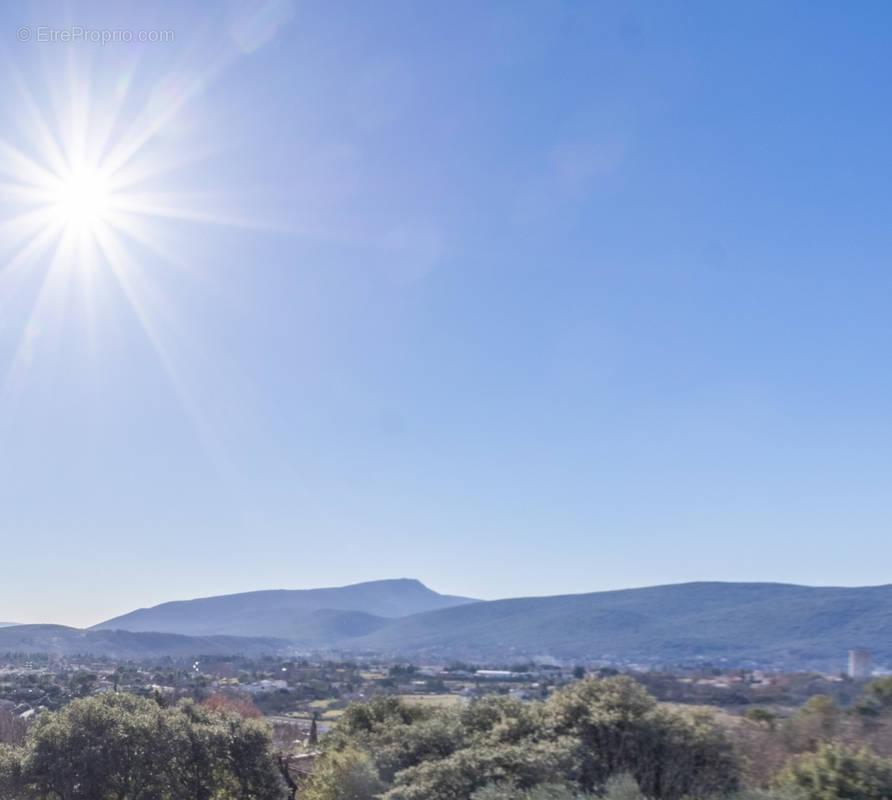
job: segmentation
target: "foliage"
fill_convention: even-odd
[[[778,777],[777,786],[781,788],[797,788],[802,791],[804,800],[885,800],[892,796],[892,760],[879,757],[867,750],[854,751],[837,744],[822,744],[816,752],[792,760]]]
[[[369,756],[361,750],[354,748],[346,748],[330,753],[327,758],[321,760],[308,786],[301,794],[302,800],[371,800],[382,791],[384,787]]]
[[[872,680],[866,687],[861,697],[860,696],[854,705],[855,713],[864,717],[876,717],[889,714],[892,709],[892,676]]]
[[[565,784],[541,784],[529,789],[519,789],[510,784],[490,784],[477,791],[471,796],[471,800],[595,800],[595,796],[583,793]],[[613,798],[610,800],[627,800],[624,798]]]
[[[0,744],[19,745],[24,742],[26,725],[23,720],[7,710],[0,709]]]
[[[435,708],[406,703],[394,697],[379,696],[366,703],[351,705],[341,717],[335,730],[326,740],[327,750],[338,749],[348,745],[360,747],[371,755],[384,783],[391,783],[396,773],[427,759],[441,758],[450,754],[455,748],[459,733],[457,715],[448,711],[438,712]]]
[[[820,743],[830,741],[837,732],[840,719],[839,709],[831,698],[822,694],[809,698],[800,708],[793,717],[789,733],[793,738],[791,745],[794,751],[813,750],[817,748]]]
[[[775,729],[777,721],[777,714],[762,708],[754,708],[746,711],[745,718],[753,722],[766,725],[772,730]]]
[[[872,680],[865,689],[865,695],[873,699],[886,711],[892,709],[892,676]]]
[[[645,800],[640,788],[633,776],[627,773],[621,773],[610,778],[606,783],[604,792],[602,796],[602,800]]]
[[[557,693],[546,706],[553,728],[558,735],[570,735],[580,743],[581,763],[580,785],[588,791],[598,790],[613,775],[626,772],[633,776],[647,797],[676,798],[729,791],[736,788],[739,766],[729,743],[710,718],[700,713],[687,716],[661,708],[643,688],[630,678],[617,677],[600,680],[585,679]]]
[[[246,719],[262,719],[263,715],[251,699],[252,698],[248,697],[218,692],[210,697],[202,704],[207,708],[213,711],[222,711],[235,713]]]
[[[23,785],[22,780],[22,764],[21,751],[0,743],[0,798],[14,800],[22,796]]]
[[[0,756],[0,780],[10,785],[0,795],[4,798],[71,800],[278,800],[283,796],[279,774],[269,753],[269,732],[263,724],[231,713],[214,712],[186,700],[175,707],[163,708],[153,701],[128,694],[109,694],[98,697],[76,700],[58,712],[41,714],[24,748]]]
[[[637,683],[623,676],[604,679],[586,678],[560,691],[545,703],[524,703],[513,698],[489,696],[461,708],[440,709],[410,705],[392,697],[380,697],[348,708],[336,729],[324,742],[324,752],[318,763],[325,772],[329,795],[314,787],[312,800],[338,796],[332,786],[340,775],[354,776],[359,751],[369,759],[361,765],[362,776],[371,764],[388,800],[487,800],[498,797],[526,800],[557,800],[606,791],[613,800],[639,800],[643,796],[673,800],[735,789],[739,767],[726,739],[708,716],[673,712],[661,708]],[[351,754],[347,769],[342,762],[345,753]]]

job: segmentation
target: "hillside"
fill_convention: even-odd
[[[47,649],[59,652],[196,653],[263,649],[338,650],[348,653],[374,653],[432,660],[515,661],[539,657],[657,666],[708,661],[729,666],[761,666],[794,669],[812,668],[835,671],[843,667],[849,648],[869,649],[877,666],[892,665],[892,586],[852,588],[814,587],[767,583],[694,583],[582,594],[483,601],[440,595],[414,580],[395,580],[318,590],[257,592],[170,603],[119,617],[86,631],[50,626],[22,626],[0,630],[0,650]]]
[[[352,642],[353,646],[383,651],[470,658],[551,656],[619,662],[639,661],[650,665],[724,659],[736,663],[840,669],[848,649],[862,646],[872,652],[876,662],[892,661],[892,586],[853,588],[817,587],[761,583],[690,583],[684,584],[575,595],[511,599],[478,603],[422,614],[390,623]]]
[[[59,655],[93,654],[135,659],[162,656],[185,656],[242,653],[249,655],[261,655],[281,651],[287,643],[271,639],[228,637],[192,637],[162,633],[134,633],[123,631],[91,631],[56,625],[22,625],[6,627],[0,630],[0,653],[12,652],[25,653],[48,653]]]
[[[151,631],[195,635],[263,636],[285,638],[309,645],[325,646],[334,640],[367,634],[386,624],[386,618],[397,618],[472,602],[469,598],[441,595],[411,578],[360,583],[341,587],[304,590],[278,590],[260,591],[165,603],[151,608],[138,610],[95,625],[92,630]]]

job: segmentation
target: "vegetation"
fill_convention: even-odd
[[[860,695],[841,708],[829,695],[813,695],[797,709],[751,707],[745,714],[658,702],[640,683],[628,676],[586,677],[546,693],[545,699],[526,701],[510,694],[491,693],[458,704],[418,703],[416,695],[381,694],[347,707],[329,733],[315,701],[297,752],[294,726],[272,741],[268,722],[247,695],[221,690],[199,702],[158,692],[146,697],[122,691],[78,698],[78,688],[93,684],[79,669],[68,682],[71,700],[58,711],[44,710],[25,720],[7,711],[0,712],[0,799],[7,800],[686,800],[888,800],[892,793],[892,680],[868,682]],[[332,674],[352,680],[361,668],[331,664]],[[278,673],[315,674],[313,667],[295,664]],[[123,684],[137,678],[122,666],[111,674]],[[419,671],[406,667],[407,678]]]
[[[815,753],[793,760],[780,775],[777,782],[778,786],[798,789],[807,800],[863,800],[892,797],[892,760],[881,758],[867,750],[853,751],[837,744],[822,744]]]
[[[151,700],[127,694],[110,694],[99,697],[75,700],[60,711],[41,715],[23,748],[0,748],[0,796],[5,800],[205,800],[280,800],[283,796],[282,780],[270,752],[270,736],[265,724],[233,713],[214,711],[187,701],[166,708]]]
[[[705,659],[736,667],[777,671],[838,669],[841,656],[868,631],[878,632],[866,641],[875,659],[883,663],[892,659],[892,647],[884,635],[892,606],[892,587],[824,588],[762,583],[695,583],[586,594],[476,602],[440,595],[412,580],[370,582],[336,589],[258,592],[171,603],[126,614],[87,631],[37,625],[0,628],[0,651],[51,652],[71,656],[87,652],[123,658],[174,657],[203,653],[287,654],[295,648],[362,653],[417,655],[444,662],[456,659],[491,662],[512,653],[516,662],[539,652],[586,667],[608,661],[615,666],[700,664]]]
[[[477,800],[501,792],[504,797],[534,792],[543,798],[554,792],[601,793],[612,778],[627,774],[646,796],[670,799],[730,792],[737,787],[740,768],[729,742],[706,715],[666,711],[632,679],[620,677],[603,680],[585,679],[555,694],[547,702],[525,703],[512,698],[488,697],[460,709],[424,707],[386,696],[349,708],[326,743],[319,769],[305,795],[310,800],[338,797],[338,783],[348,774],[352,793],[364,785],[369,793],[349,795],[359,800],[381,794],[388,800]]]

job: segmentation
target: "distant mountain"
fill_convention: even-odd
[[[892,585],[858,588],[810,587],[784,584],[703,582],[586,594],[480,602],[394,620],[351,642],[353,647],[386,652],[399,652],[430,656],[507,659],[548,655],[560,658],[630,662],[655,665],[707,660],[719,663],[774,665],[790,668],[813,667],[840,669],[850,648],[864,648],[872,652],[875,663],[892,665]]]
[[[0,628],[0,653],[47,653],[67,656],[87,654],[137,659],[164,656],[226,655],[240,653],[257,656],[279,652],[287,648],[288,643],[272,639],[228,637],[192,637],[162,633],[135,633],[123,631],[90,631],[55,625],[19,625]]]
[[[284,638],[306,645],[325,646],[341,639],[369,634],[385,625],[388,618],[396,618],[473,602],[470,598],[440,595],[412,578],[361,583],[335,588],[260,591],[165,603],[151,608],[138,610],[96,625],[92,630],[116,630],[175,633],[186,635],[203,635],[266,636]]]
[[[170,603],[124,615],[85,632],[54,626],[22,626],[0,629],[0,650],[43,650],[137,655],[312,650],[338,650],[345,653],[408,657],[432,662],[456,659],[485,662],[506,662],[548,657],[565,660],[655,666],[711,662],[718,665],[835,670],[843,668],[849,648],[869,649],[876,666],[892,668],[892,585],[857,588],[811,587],[771,583],[693,583],[583,594],[484,601],[440,595],[414,580],[393,580],[318,590],[257,592]]]
[[[11,627],[19,624],[20,623],[4,622],[0,622],[0,628],[9,627]]]

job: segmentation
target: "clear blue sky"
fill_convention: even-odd
[[[873,585],[890,581],[892,207],[891,5],[884,3],[379,2],[39,4],[4,9],[0,26],[2,215],[0,306],[0,619],[83,625],[164,600],[263,588],[303,588],[387,577],[416,576],[437,590],[483,597],[574,592],[702,579]],[[81,249],[27,246],[43,230],[21,215],[44,205],[14,188],[25,170],[14,152],[46,167],[53,140],[63,152],[82,130],[82,149],[124,161],[126,227],[103,257],[87,224]],[[37,29],[174,31],[167,43],[36,41]]]

